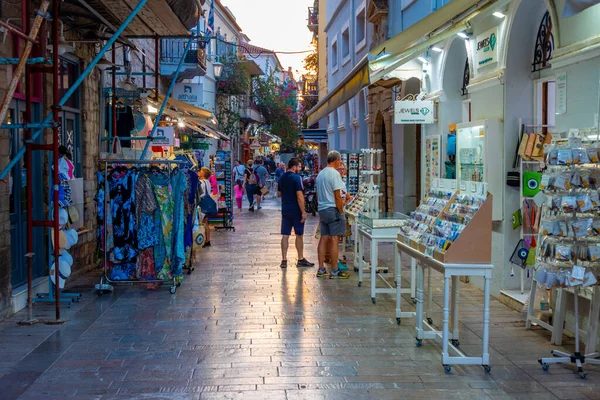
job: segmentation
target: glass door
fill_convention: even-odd
[[[32,165],[34,173],[33,178],[34,191],[32,205],[28,204],[26,195],[27,185],[26,155],[14,166],[9,175],[9,207],[11,230],[11,283],[14,288],[27,283],[27,263],[25,255],[27,248],[27,228],[26,224],[28,210],[32,210],[34,219],[43,219],[42,204],[43,189],[41,185],[42,180],[41,153],[37,150],[33,155]],[[35,253],[33,272],[34,279],[44,275],[46,258],[44,234],[42,229],[36,228],[33,232],[33,237]],[[25,101],[12,100],[7,123],[14,124],[22,123],[25,119]],[[10,130],[9,152],[11,159],[24,144],[24,130]],[[40,108],[34,105],[34,120],[37,120]]]

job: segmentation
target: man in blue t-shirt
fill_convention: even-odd
[[[254,164],[255,165],[254,169],[258,176],[259,176],[260,180],[256,194],[257,209],[261,210],[262,193],[260,189],[267,184],[268,172],[264,165],[264,161],[257,159]]]
[[[297,267],[312,267],[315,263],[311,263],[304,258],[303,251],[303,241],[304,225],[307,215],[305,208],[304,196],[301,177],[298,174],[301,168],[301,161],[297,158],[292,158],[288,163],[288,170],[280,179],[278,183],[278,195],[281,199],[282,207],[282,219],[281,230],[282,238],[281,242],[282,256],[281,268],[287,268],[287,252],[289,245],[289,238],[293,226],[296,237],[295,244],[298,255],[298,260]]]

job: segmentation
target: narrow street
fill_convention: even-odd
[[[440,361],[440,345],[429,341],[417,349],[414,339],[414,321],[405,319],[399,327],[394,319],[394,301],[391,295],[382,295],[375,306],[371,302],[367,287],[357,288],[355,274],[348,280],[319,279],[315,276],[316,268],[280,270],[278,201],[270,199],[262,210],[235,218],[236,232],[214,233],[211,247],[199,252],[195,269],[173,296],[165,286],[154,292],[140,287],[117,287],[113,293],[99,297],[90,289],[97,278],[96,273],[78,281],[84,296],[83,301],[64,312],[67,323],[60,326],[44,325],[18,326],[14,323],[25,318],[23,311],[0,325],[0,391],[2,399],[119,399],[142,398],[165,399],[425,399],[510,399],[598,398],[599,370],[589,366],[590,377],[587,382],[580,381],[569,366],[555,366],[543,373],[536,360],[553,349],[544,330],[525,330],[518,313],[493,300],[492,308],[491,356],[492,372],[488,375],[479,367],[454,367],[451,374],[445,373]],[[461,349],[476,352],[480,341],[480,291],[463,284],[461,295]],[[314,231],[318,219],[310,216],[307,227],[307,259],[317,262]],[[441,325],[441,288],[436,275],[434,324]],[[36,316],[52,315],[53,308],[49,305],[35,305]],[[384,261],[391,262],[391,250],[383,253]],[[295,261],[295,250],[289,257]]]

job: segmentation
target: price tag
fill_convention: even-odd
[[[432,188],[436,188],[439,187],[439,179],[435,178],[432,181]]]
[[[456,185],[457,187],[456,180],[451,180],[450,182],[450,186],[451,190],[454,190],[452,191],[456,190]]]
[[[439,183],[439,187],[440,189],[444,189],[445,187],[445,180],[441,179],[437,182]]]
[[[475,182],[471,182],[470,188],[471,192],[476,193],[477,191],[477,183]]]
[[[460,183],[460,190],[462,191],[466,191],[466,182],[462,181]]]

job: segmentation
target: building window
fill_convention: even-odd
[[[357,49],[357,52],[363,48],[366,43],[366,15],[365,8],[362,8],[356,16],[355,27],[355,41]]]
[[[331,46],[331,60],[332,72],[336,71],[338,67],[338,53],[337,38],[332,41]]]
[[[349,60],[350,52],[350,38],[349,29],[347,26],[344,31],[342,33],[342,55],[343,63],[344,65],[348,58]]]

